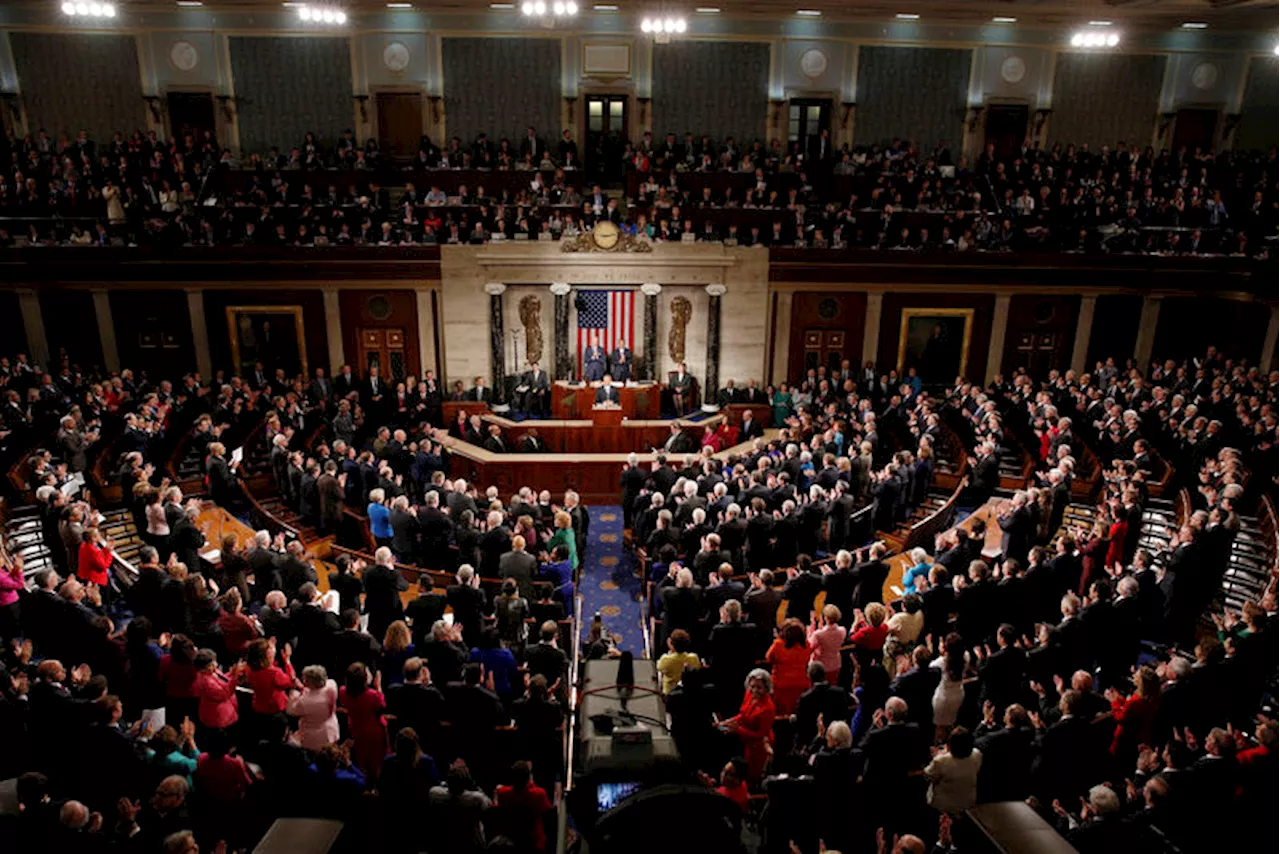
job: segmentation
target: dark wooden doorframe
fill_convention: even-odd
[[[984,135],[986,144],[995,144],[997,156],[1008,156],[1018,150],[1027,137],[1030,109],[1027,104],[988,104],[985,109],[985,120]]]
[[[585,120],[586,132],[579,152],[588,175],[595,181],[613,181],[621,178],[623,169],[620,158],[628,138],[629,114],[629,96],[624,93],[590,93],[585,95]]]
[[[179,140],[190,134],[198,145],[206,129],[216,137],[217,133],[215,108],[212,92],[188,92],[174,91],[165,94],[165,105],[169,123],[170,134]]]
[[[375,92],[375,105],[379,146],[384,152],[392,156],[405,158],[413,156],[417,150],[423,133],[424,106],[421,92]]]
[[[1191,152],[1198,146],[1205,151],[1213,148],[1219,117],[1219,110],[1211,108],[1183,108],[1176,113],[1173,137],[1173,150],[1177,152],[1183,145]]]

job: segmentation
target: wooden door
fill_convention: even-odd
[[[369,368],[377,366],[381,376],[391,384],[403,380],[408,371],[404,330],[399,328],[360,328],[359,333],[359,367],[366,376]]]
[[[1174,129],[1173,150],[1177,151],[1184,147],[1189,152],[1193,152],[1197,147],[1206,152],[1213,148],[1218,116],[1218,111],[1209,109],[1182,109],[1177,112]]]
[[[587,130],[585,140],[585,166],[593,181],[604,182],[619,180],[622,175],[621,156],[628,138],[628,119],[627,96],[618,94],[587,95]]]
[[[381,150],[395,157],[412,157],[418,149],[423,133],[423,105],[420,93],[377,93],[376,98],[379,144]]]
[[[839,371],[842,360],[849,358],[847,347],[847,336],[843,330],[823,330],[811,329],[804,332],[803,370],[801,376],[811,369],[816,369],[821,366],[826,366],[829,375]]]
[[[832,99],[797,98],[790,100],[788,118],[788,143],[799,143],[801,150],[812,160],[817,161],[821,153],[818,149],[818,144],[822,131],[828,131],[828,143],[827,160],[835,156],[831,148],[830,134]]]
[[[1027,105],[1007,104],[995,104],[986,106],[985,129],[985,140],[987,144],[994,144],[998,156],[1007,157],[1018,151],[1027,136],[1029,109]]]
[[[198,145],[205,133],[216,134],[215,114],[213,96],[208,93],[193,93],[171,92],[166,95],[166,102],[171,134],[180,141],[189,136]]]

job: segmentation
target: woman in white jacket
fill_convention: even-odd
[[[977,779],[982,760],[982,753],[974,748],[974,738],[970,731],[963,727],[957,727],[951,731],[946,748],[940,750],[923,772],[930,783],[928,794],[928,803],[941,812],[954,815],[974,806],[976,802]]]

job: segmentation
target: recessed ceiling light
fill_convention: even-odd
[[[1090,26],[1103,26],[1103,27],[1112,25],[1112,21],[1108,20],[1093,20],[1088,22]]]
[[[1181,28],[1186,29],[1207,29],[1209,25],[1205,22],[1185,22],[1181,24]]]
[[[176,4],[180,7],[198,7],[203,5],[202,0],[177,0]]]
[[[1018,19],[1015,17],[997,16],[992,18],[993,23],[1007,24],[1016,23]]]
[[[496,10],[515,10],[515,3],[506,3],[498,2],[498,3],[489,3],[490,8]]]
[[[810,17],[821,17],[823,13],[819,10],[800,9],[795,13],[799,16]]]
[[[597,4],[593,6],[593,10],[599,12],[617,12],[619,8],[617,5],[611,4]]]
[[[718,14],[721,10],[717,7],[696,7],[694,12],[701,14]]]
[[[908,13],[899,13],[894,16],[899,20],[916,20],[920,18],[920,14]]]
[[[386,7],[392,9],[412,9],[412,3],[406,2],[387,2]]]

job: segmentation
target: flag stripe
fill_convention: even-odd
[[[591,346],[600,346],[608,352],[612,350],[621,339],[629,349],[634,349],[635,290],[588,290],[580,291],[582,309],[578,313],[578,372],[581,377],[584,369],[583,358],[585,349]]]

